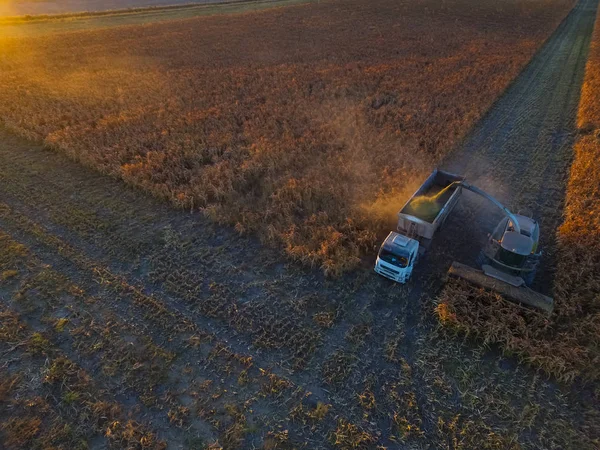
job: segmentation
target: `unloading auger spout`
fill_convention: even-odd
[[[449,186],[453,186],[459,187],[459,186],[485,198],[502,210],[505,215],[509,218],[513,225],[515,233],[521,233],[519,222],[514,214],[500,202],[491,195],[477,187],[469,183],[464,180],[458,181],[454,182]]]

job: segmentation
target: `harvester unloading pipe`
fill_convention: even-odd
[[[375,272],[400,283],[408,281],[418,257],[428,248],[435,233],[442,225],[459,200],[463,188],[483,197],[498,207],[506,216],[497,226],[480,254],[481,270],[476,270],[455,261],[450,269],[449,275],[467,280],[482,287],[496,291],[504,295],[508,299],[539,308],[549,313],[553,310],[553,300],[526,287],[532,283],[541,255],[537,251],[539,240],[539,226],[536,221],[528,217],[514,214],[494,197],[466,181],[464,177],[436,169],[432,173],[407,202],[398,214],[397,231],[390,233],[380,248],[375,266]]]
[[[506,216],[510,219],[513,224],[515,233],[521,233],[519,222],[513,213],[501,203],[492,196],[484,191],[473,185],[469,183],[464,180],[455,182],[450,185],[451,186],[461,187],[477,194],[485,198],[501,209]]]

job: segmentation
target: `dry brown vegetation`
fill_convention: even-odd
[[[489,343],[500,343],[505,351],[516,354],[528,362],[565,381],[572,381],[577,377],[596,381],[600,378],[600,138],[600,22],[597,20],[590,50],[580,104],[578,122],[580,135],[574,147],[574,157],[567,186],[564,221],[558,232],[558,250],[557,267],[554,283],[555,311],[550,318],[505,301],[497,294],[474,288],[461,281],[450,281],[440,296],[437,312],[441,322],[465,333],[477,335]]]
[[[234,16],[204,18],[147,26],[49,36],[27,40],[4,40],[0,46],[0,116],[8,127],[63,151],[82,163],[121,178],[183,208],[201,208],[217,220],[234,225],[239,232],[257,233],[267,242],[283,247],[289,256],[335,274],[356,266],[364,252],[372,251],[401,202],[436,160],[453,148],[507,86],[573,4],[572,0],[444,1],[334,1]]]

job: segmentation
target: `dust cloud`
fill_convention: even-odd
[[[415,143],[407,141],[401,134],[379,129],[374,125],[369,123],[363,110],[365,106],[346,100],[328,104],[318,112],[317,120],[329,130],[336,145],[336,151],[329,163],[335,166],[334,182],[344,186],[339,188],[345,192],[344,202],[347,206],[350,216],[357,218],[375,232],[380,233],[396,228],[397,214],[435,166],[432,158],[420,151]]]

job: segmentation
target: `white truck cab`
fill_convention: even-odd
[[[374,271],[379,274],[400,283],[405,283],[410,277],[418,256],[419,242],[408,237],[391,231],[379,249]]]

